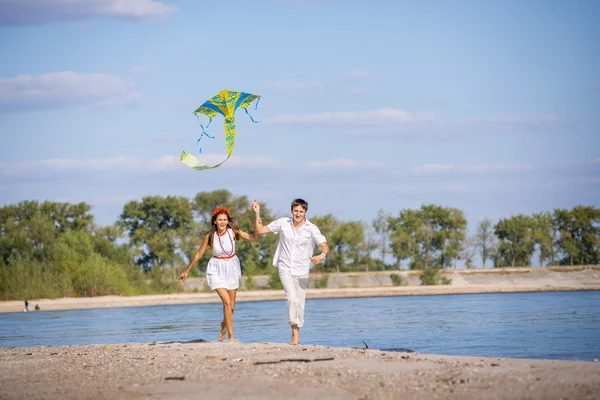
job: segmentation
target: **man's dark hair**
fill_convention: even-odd
[[[308,210],[308,203],[304,200],[300,198],[296,198],[298,199],[293,200],[291,204],[291,210],[292,210],[297,206],[301,206],[305,211],[306,213]]]

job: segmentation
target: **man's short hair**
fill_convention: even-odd
[[[301,206],[305,211],[306,213],[308,210],[308,203],[304,200],[300,198],[296,198],[298,199],[293,200],[291,204],[291,210],[292,210],[297,206]]]

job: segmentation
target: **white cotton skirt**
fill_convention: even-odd
[[[218,259],[213,257],[209,260],[206,272],[206,276],[208,285],[211,290],[214,290],[218,288],[224,288],[228,290],[239,289],[239,281],[241,277],[241,267],[237,255],[228,259]]]

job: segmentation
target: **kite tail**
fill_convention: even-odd
[[[255,121],[252,116],[248,111],[247,108],[244,108],[244,109],[246,113],[254,123],[258,123],[261,121]]]
[[[198,115],[196,115],[197,119],[199,124],[202,129],[202,133],[199,138],[198,137],[197,144],[199,149],[199,153],[202,153],[202,147],[200,147],[200,141],[204,135],[212,139],[216,138],[215,137],[208,134],[206,131],[210,125],[212,121],[212,118],[209,119],[209,123],[207,124],[206,129],[200,122]]]
[[[207,165],[200,162],[196,157],[191,154],[186,152],[187,151],[182,151],[180,158],[181,162],[196,170],[203,170],[212,168],[213,167],[208,167]]]
[[[225,137],[225,141],[228,157],[230,156],[233,150],[236,136],[236,130],[235,117],[228,117],[224,119]]]

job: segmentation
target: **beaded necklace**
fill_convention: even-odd
[[[224,254],[228,256],[229,256],[233,255],[234,251],[233,241],[229,232],[229,229],[226,228],[226,232],[229,238],[232,245],[232,248],[231,253],[227,253],[224,248],[222,242],[220,238],[223,235],[219,235],[218,231],[217,230],[217,235],[219,243]]]

